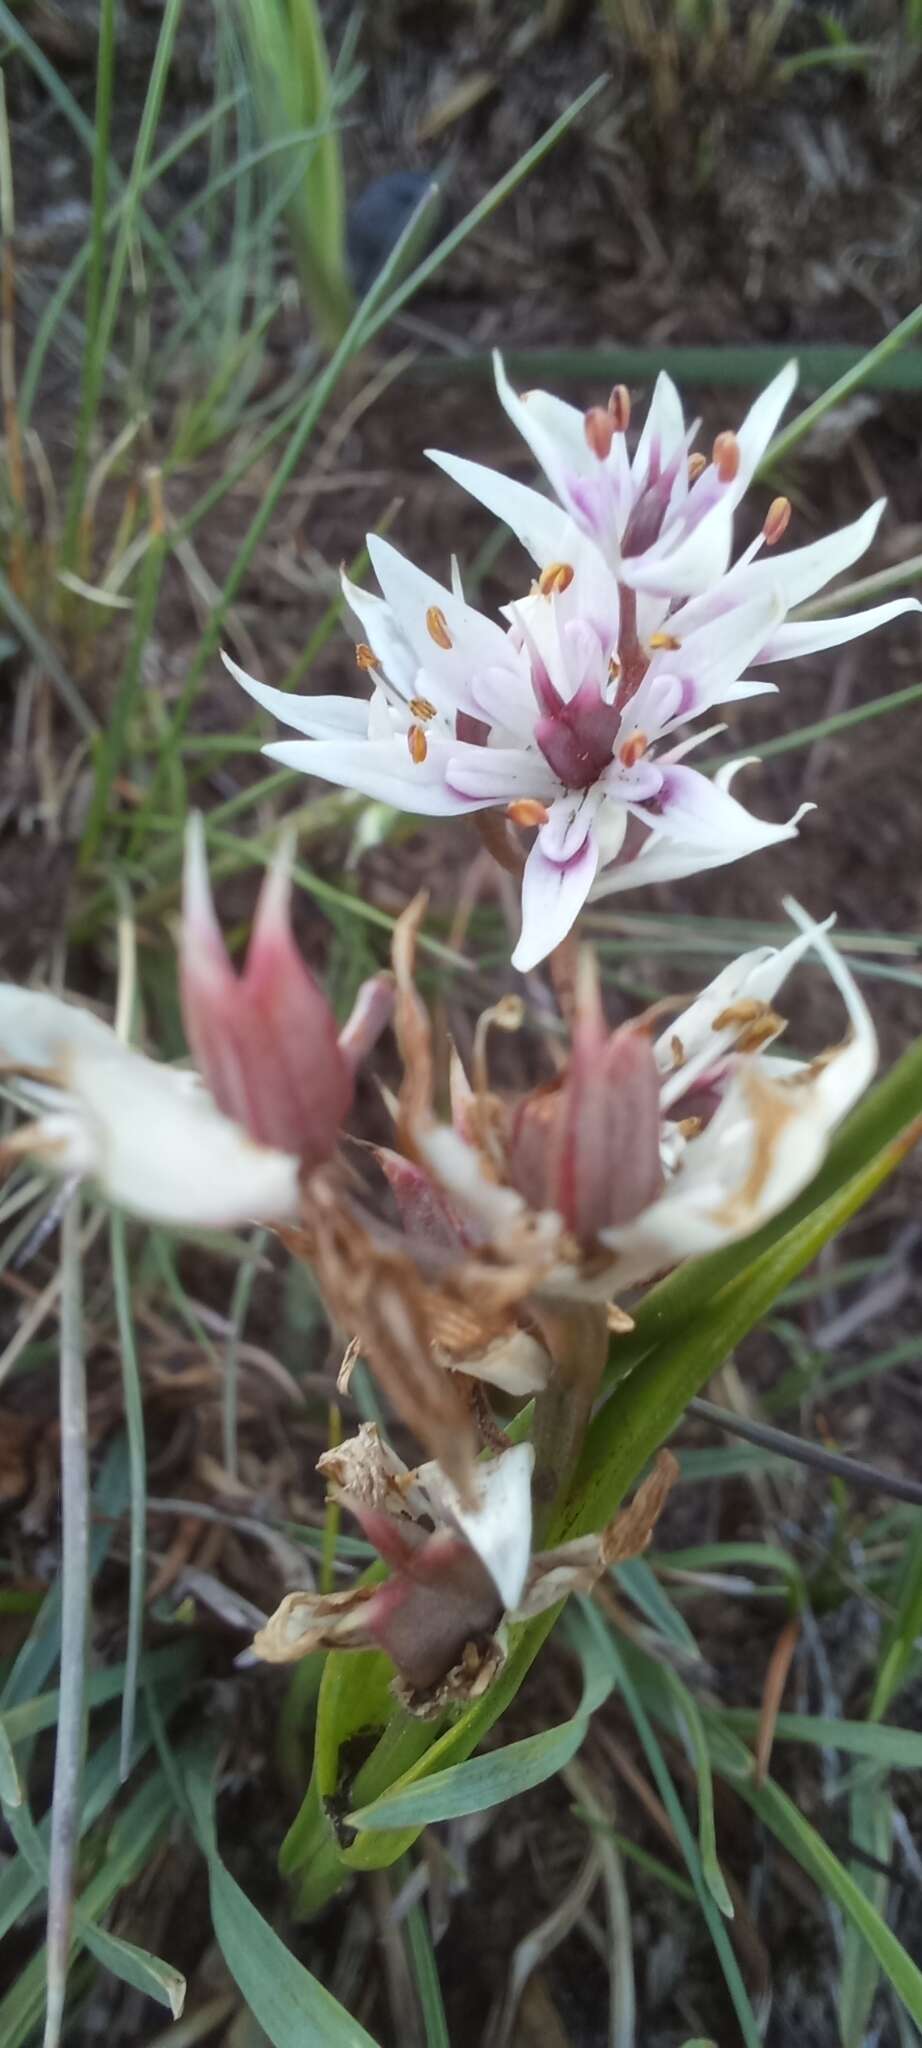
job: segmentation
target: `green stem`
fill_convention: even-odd
[[[542,1333],[555,1365],[549,1385],[536,1396],[532,1441],[535,1453],[534,1484],[536,1542],[541,1543],[544,1532],[574,1473],[606,1362],[608,1343],[606,1310],[598,1304],[574,1303],[562,1311],[543,1309],[538,1314]]]

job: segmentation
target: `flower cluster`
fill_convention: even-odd
[[[0,1158],[32,1155],[62,1176],[88,1176],[111,1202],[154,1222],[209,1227],[263,1219],[311,1269],[346,1348],[340,1386],[361,1355],[429,1460],[411,1471],[370,1425],[320,1460],[321,1472],[391,1573],[334,1593],[291,1593],[255,1639],[257,1655],[284,1663],[319,1647],[381,1647],[394,1659],[400,1698],[422,1715],[483,1691],[503,1662],[505,1621],[527,1618],[646,1546],[674,1472],[668,1453],[609,1529],[554,1550],[533,1547],[532,1506],[544,1513],[572,1471],[611,1342],[629,1327],[635,1291],[677,1265],[755,1232],[813,1179],[836,1126],[871,1081],[878,1053],[869,1010],[828,934],[790,902],[791,939],[743,954],[691,1001],[663,1002],[612,1029],[605,1016],[596,962],[585,948],[569,958],[569,1047],[539,1085],[510,1092],[491,1080],[490,1030],[523,1022],[522,1003],[507,995],[478,1021],[469,1073],[452,1052],[449,1101],[441,1113],[432,1026],[413,979],[421,897],[396,922],[391,972],[368,981],[343,1029],[292,939],[288,847],[267,873],[242,971],[230,960],[212,905],[201,820],[189,821],[179,968],[183,1018],[198,1072],[152,1060],[83,1008],[47,994],[0,985],[0,1065],[31,1120],[0,1140]],[[736,433],[718,434],[709,459],[693,454],[675,388],[662,376],[632,457],[626,390],[585,415],[540,392],[517,398],[497,363],[500,398],[545,472],[553,499],[463,459],[433,458],[515,531],[537,566],[529,593],[507,605],[502,627],[429,578],[380,540],[368,540],[383,596],[345,586],[365,636],[357,651],[372,696],[293,699],[233,670],[256,699],[306,736],[267,750],[283,762],[428,816],[501,809],[515,829],[535,833],[522,867],[522,931],[513,962],[528,969],[563,943],[588,896],[707,869],[790,836],[798,825],[758,822],[729,793],[730,771],[709,780],[685,759],[709,732],[680,733],[712,708],[773,688],[748,670],[844,641],[909,609],[909,599],[813,625],[786,616],[869,545],[881,507],[826,540],[777,555],[791,507],[777,498],[754,542],[731,564],[732,519],[794,387],[793,367],[773,381]],[[847,1013],[843,1042],[807,1061],[783,1056],[780,989],[808,952],[822,963]],[[347,1145],[357,1068],[392,1019],[402,1069],[390,1145]],[[532,1440],[512,1442],[498,1415],[534,1395]]]
[[[844,643],[919,605],[904,598],[846,616],[802,623],[787,616],[865,552],[878,527],[883,500],[839,532],[795,550],[776,552],[792,508],[778,497],[753,542],[731,563],[733,517],[766,452],[797,379],[790,364],[756,401],[738,431],[718,433],[709,458],[693,451],[675,386],[661,374],[633,457],[628,456],[629,395],[617,386],[607,407],[583,412],[543,392],[517,397],[496,358],[501,403],[543,469],[557,501],[476,463],[432,450],[432,460],[514,531],[537,570],[528,593],[503,607],[503,626],[465,602],[457,569],[447,590],[374,534],[366,542],[383,596],[343,584],[363,634],[355,655],[371,686],[370,701],[344,695],[293,698],[226,664],[258,703],[306,738],[273,743],[265,752],[282,763],[422,816],[447,816],[501,809],[516,827],[535,831],[522,876],[522,930],[512,964],[527,971],[561,944],[588,898],[711,869],[791,837],[806,806],[781,825],[754,818],[730,792],[738,760],[709,778],[687,763],[690,752],[723,728],[685,729],[716,707],[775,690],[748,671]]]

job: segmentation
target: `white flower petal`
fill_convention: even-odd
[[[512,957],[512,964],[521,972],[528,972],[556,948],[570,931],[589,894],[599,864],[599,845],[594,831],[589,829],[581,850],[561,863],[547,858],[538,839],[528,854],[522,878],[522,927],[520,937]]]
[[[377,657],[380,668],[405,698],[409,698],[414,692],[419,663],[412,647],[386,601],[375,593],[367,591],[356,585],[342,572],[341,585],[348,603],[364,632],[366,643]]]
[[[425,692],[436,694],[436,702],[447,703],[449,696],[455,707],[476,715],[477,707],[471,688],[471,678],[482,668],[512,665],[507,639],[501,628],[468,605],[453,592],[422,571],[379,536],[367,536],[368,553],[397,626],[412,646],[425,678]],[[431,629],[432,614],[439,615],[438,639]]]
[[[657,475],[662,474],[678,450],[685,436],[685,424],[681,400],[674,383],[666,372],[661,371],[657,377],[643,427],[631,467],[632,480],[636,490],[643,489],[648,481],[652,459]]]
[[[310,736],[321,738],[338,735],[365,734],[368,723],[368,701],[344,696],[297,696],[264,684],[244,671],[228,654],[222,651],[221,658],[228,671],[252,698],[282,723]]]
[[[534,1458],[533,1446],[524,1442],[474,1466],[471,1478],[476,1504],[467,1508],[455,1488],[436,1465],[422,1466],[416,1477],[426,1487],[437,1517],[456,1524],[491,1575],[506,1609],[517,1605],[524,1589],[531,1557],[531,1480]]]
[[[499,519],[508,526],[540,569],[554,562],[568,562],[581,536],[569,514],[543,494],[483,465],[433,449],[426,449],[428,457]]]
[[[777,627],[756,657],[760,663],[794,658],[839,646],[876,629],[905,614],[922,610],[918,599],[904,598],[837,618],[831,617],[785,623]]]
[[[178,1226],[225,1227],[249,1220],[280,1221],[298,1214],[298,1160],[250,1141],[237,1126],[221,1114],[194,1074],[174,1070],[126,1047],[108,1028],[73,1006],[48,995],[4,987],[0,989],[0,1054],[15,1063],[30,1058],[42,1065],[53,1064],[63,1089],[64,1120],[41,1120],[34,1129],[39,1150],[45,1137],[64,1136],[66,1149],[60,1159],[49,1154],[49,1165],[92,1173],[107,1199],[145,1219]]]
[[[430,739],[425,761],[412,761],[405,736],[395,735],[393,739],[274,742],[263,749],[265,756],[304,774],[312,775],[419,816],[456,816],[482,808],[496,800],[490,796],[469,799],[452,790],[446,778],[449,760],[457,756],[458,748],[453,741]]]
[[[549,481],[564,503],[568,502],[570,483],[581,476],[591,474],[601,466],[587,445],[585,433],[585,417],[582,411],[542,391],[534,390],[523,397],[515,392],[507,379],[501,356],[494,350],[494,370],[498,396],[508,417],[526,442]]]

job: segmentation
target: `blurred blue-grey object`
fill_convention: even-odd
[[[402,168],[373,179],[349,208],[347,219],[347,254],[354,287],[360,296],[364,293],[384,263],[433,181],[432,174]],[[424,254],[434,241],[438,210],[434,206],[425,242],[418,255]]]

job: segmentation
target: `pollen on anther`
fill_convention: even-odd
[[[439,606],[430,606],[426,613],[426,625],[429,635],[436,645],[446,651],[451,649],[453,645],[448,629],[444,613]]]
[[[648,745],[648,736],[638,729],[631,733],[618,749],[618,758],[626,768],[631,768],[643,757]]]
[[[409,708],[414,718],[424,723],[431,721],[437,715],[436,708],[430,701],[423,697],[418,696],[410,699]]]
[[[613,389],[609,397],[608,410],[614,432],[626,433],[630,422],[631,412],[631,402],[630,393],[626,385],[618,384]]]
[[[586,441],[590,449],[599,460],[604,460],[610,452],[615,430],[612,418],[608,411],[597,406],[589,409],[584,416],[584,429]]]
[[[688,458],[688,481],[690,485],[695,483],[707,466],[707,458],[702,452],[697,451]]]
[[[378,668],[380,664],[371,646],[363,642],[357,644],[355,648],[355,657],[357,665],[361,670],[369,670]]]
[[[776,545],[787,529],[791,517],[792,509],[790,500],[784,496],[778,496],[771,502],[762,530],[766,545],[770,547]]]
[[[650,635],[648,644],[651,650],[656,651],[660,650],[677,651],[681,645],[681,641],[673,635],[665,631],[657,631]]]
[[[408,729],[407,740],[410,756],[415,765],[421,765],[426,759],[428,751],[428,744],[425,732],[420,725],[414,724]]]
[[[608,670],[608,676],[610,681],[616,682],[620,678],[622,671],[622,665],[617,655],[613,654],[609,657]]]
[[[525,828],[541,826],[548,822],[549,813],[547,806],[538,799],[528,798],[521,798],[511,801],[506,809],[506,815],[513,823]]]
[[[537,588],[541,595],[546,596],[563,593],[573,581],[574,575],[573,566],[567,563],[555,562],[548,565],[541,573],[538,579]]]
[[[712,456],[719,480],[723,483],[731,483],[740,471],[741,453],[736,435],[730,429],[717,434],[713,445]]]

